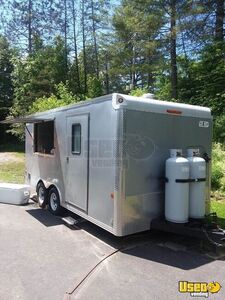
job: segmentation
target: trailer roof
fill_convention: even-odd
[[[183,116],[198,117],[210,119],[212,118],[211,112],[210,108],[194,105],[185,104],[181,103],[164,101],[155,99],[151,99],[144,97],[136,97],[127,95],[113,94],[113,107],[116,109],[123,107],[127,109],[143,111],[157,113],[170,114],[179,116]]]
[[[132,96],[121,94],[115,93],[96,98],[91,100],[88,100],[76,103],[66,106],[57,108],[43,112],[33,114],[28,116],[11,119],[7,119],[0,122],[1,123],[13,124],[14,123],[33,123],[44,122],[54,120],[53,116],[55,113],[63,111],[71,110],[75,108],[93,105],[101,102],[110,101],[112,102],[112,107],[116,110],[125,108],[126,109],[144,111],[149,112],[169,114],[181,116],[186,116],[208,118],[206,119],[212,118],[211,111],[209,108],[195,105],[183,104],[184,103],[171,102],[154,99],[150,99],[143,97]]]

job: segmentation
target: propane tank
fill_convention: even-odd
[[[189,217],[197,219],[204,218],[205,214],[205,199],[206,177],[206,162],[203,158],[199,157],[199,149],[188,149],[187,151],[190,170],[190,178],[189,201]]]
[[[182,153],[182,149],[170,149],[170,158],[166,160],[166,176],[165,199],[165,216],[166,220],[171,222],[178,223],[184,223],[188,222],[189,210],[189,161],[185,158],[181,157]]]

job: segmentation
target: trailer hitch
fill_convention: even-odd
[[[179,235],[193,237],[203,241],[214,247],[216,249],[221,248],[225,249],[225,230],[219,227],[217,221],[217,217],[216,213],[212,213],[208,215],[203,219],[199,220],[190,219],[188,223],[182,223],[184,224],[177,223],[173,223],[168,221],[164,218],[160,218],[154,219],[151,223],[151,228],[159,231],[168,232]]]

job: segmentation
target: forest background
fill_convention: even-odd
[[[225,193],[225,154],[224,150],[225,136],[225,48],[224,34],[225,6],[224,0],[128,0],[4,0],[0,0],[0,120],[45,110],[114,92],[139,95],[146,93],[153,93],[157,99],[174,101],[211,107],[214,118],[214,136],[212,188]],[[0,129],[1,144],[14,144],[23,139],[23,134],[19,127],[2,127]]]

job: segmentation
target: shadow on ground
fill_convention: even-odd
[[[99,227],[85,220],[74,214],[70,213],[68,214],[81,221],[74,227],[69,227],[73,230],[83,230],[87,233],[114,248],[125,255],[130,255],[143,259],[178,268],[184,270],[194,269],[213,261],[214,259],[204,254],[201,248],[201,243],[199,240],[167,233],[165,233],[154,231],[149,231],[124,237],[117,237],[111,234]],[[26,210],[30,215],[47,227],[60,225],[64,224],[60,217],[53,216],[49,211],[37,208]],[[73,238],[76,238],[75,234]]]
[[[64,224],[63,223],[62,219],[51,214],[46,210],[44,210],[40,208],[35,208],[37,209],[29,209],[25,211],[28,213],[37,220],[45,226],[48,227],[60,225]]]

